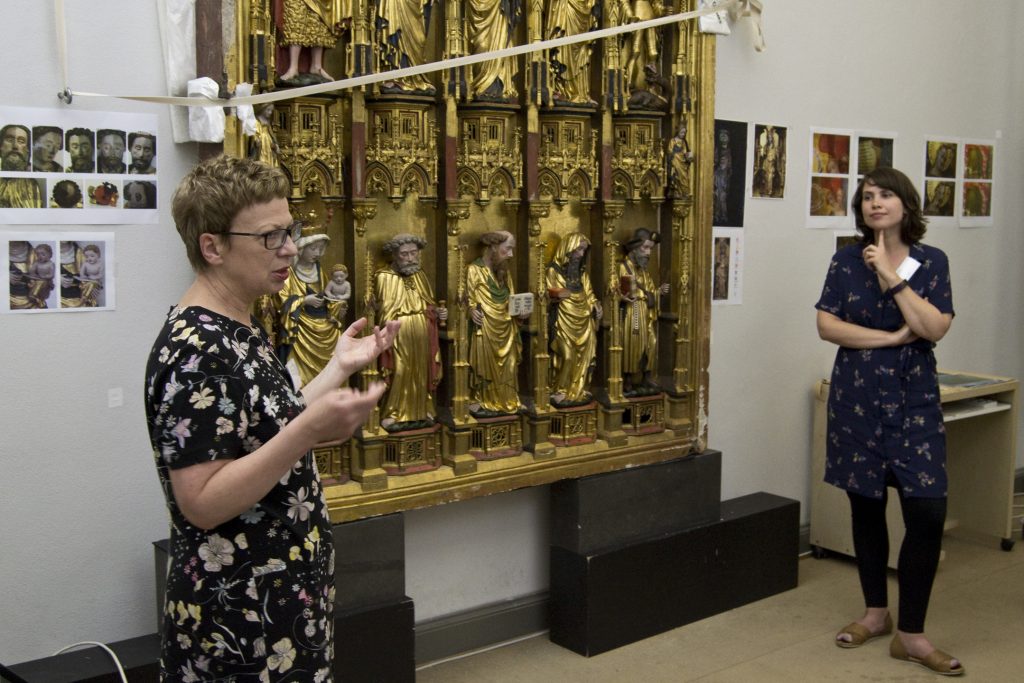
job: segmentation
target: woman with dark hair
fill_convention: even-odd
[[[932,646],[924,634],[924,621],[940,552],[946,509],[945,437],[933,347],[949,330],[953,315],[948,259],[941,250],[920,243],[926,229],[917,191],[903,172],[881,167],[865,175],[851,201],[861,242],[839,249],[832,260],[820,300],[816,303],[819,337],[839,346],[831,378],[825,481],[847,491],[850,500],[854,546],[866,608],[864,615],[835,635],[838,647],[853,648],[892,632],[893,624],[888,610],[886,575],[889,546],[885,515],[888,486],[897,489],[906,529],[898,564],[899,605],[898,626],[890,646],[891,657],[917,663],[943,675],[961,675],[965,670],[958,660]]]

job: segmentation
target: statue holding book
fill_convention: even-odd
[[[517,372],[522,354],[522,342],[519,335],[519,325],[529,314],[513,316],[512,306],[516,296],[512,276],[508,267],[515,248],[515,237],[507,231],[494,231],[483,234],[480,240],[484,253],[467,268],[467,290],[471,321],[469,336],[470,391],[471,397],[470,412],[478,417],[517,413],[520,407]]]

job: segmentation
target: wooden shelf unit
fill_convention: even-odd
[[[946,530],[957,529],[957,535],[987,541],[998,540],[1004,550],[1012,549],[1013,495],[1016,460],[1017,402],[1018,380],[1004,377],[940,371],[940,392],[947,435],[948,508]],[[848,500],[845,491],[824,482],[824,470],[829,382],[821,379],[815,387],[810,521],[809,542],[813,548],[854,556]],[[895,568],[904,532],[898,496],[890,490],[887,517],[890,539],[889,567]],[[941,383],[944,374],[961,379],[969,377],[977,381],[966,384],[950,385]]]

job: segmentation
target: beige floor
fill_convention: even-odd
[[[862,603],[853,562],[833,557],[819,560],[808,557],[799,562],[799,586],[794,590],[588,659],[551,643],[546,633],[462,658],[419,666],[417,683],[466,683],[631,682],[653,683],[684,681],[746,682],[753,681],[894,681],[939,680],[937,676],[916,665],[890,659],[887,639],[878,639],[856,650],[841,650],[832,644],[834,631],[861,614]],[[945,557],[938,572],[926,629],[935,644],[962,659],[970,680],[990,682],[1024,680],[1024,545],[1019,542],[1012,552],[1001,552],[997,542],[980,544],[957,538],[954,532],[944,540]],[[890,574],[890,603],[896,605],[895,576]]]

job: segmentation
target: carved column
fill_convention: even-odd
[[[535,106],[551,106],[551,93],[547,55],[546,51],[537,51],[529,54],[529,66],[527,76],[528,102]],[[538,42],[543,40],[543,22],[544,0],[527,0],[527,41],[532,42]]]
[[[550,356],[548,350],[547,318],[549,301],[545,275],[545,255],[548,243],[539,240],[541,231],[540,220],[550,214],[550,201],[538,200],[529,204],[529,225],[531,264],[529,285],[536,298],[536,303],[530,323],[532,341],[531,356],[533,394],[531,398],[533,406],[527,418],[528,449],[532,449],[535,459],[547,459],[555,456],[555,445],[549,441],[550,430],[549,375]]]
[[[617,268],[621,244],[612,238],[617,224],[625,213],[625,200],[608,200],[603,203],[602,212],[605,256],[604,261],[606,265],[602,285],[605,289],[604,304],[606,327],[605,363],[607,399],[601,402],[601,418],[599,436],[612,447],[627,444],[627,437],[622,427],[625,398],[623,394],[622,363],[622,335],[616,279]]]
[[[468,369],[468,320],[465,266],[465,256],[466,246],[460,243],[461,228],[460,223],[469,219],[471,201],[462,199],[452,199],[447,202],[446,214],[447,224],[448,274],[447,291],[454,294],[454,308],[449,325],[449,334],[453,336],[453,357],[452,417],[458,423],[465,423],[468,417],[469,386]]]
[[[477,471],[477,460],[469,454],[471,433],[468,426],[475,422],[468,412],[469,394],[469,363],[468,334],[469,322],[468,295],[466,289],[466,245],[460,244],[461,223],[469,219],[471,201],[467,199],[452,199],[447,202],[446,214],[449,273],[448,291],[454,294],[454,305],[451,309],[449,331],[453,336],[451,403],[451,423],[446,431],[446,445],[443,456],[443,463],[451,467],[457,476]]]
[[[693,262],[693,224],[689,217],[693,199],[674,200],[672,207],[673,235],[678,239],[677,260],[674,272],[678,273],[678,280],[675,284],[676,307],[679,313],[675,328],[674,343],[673,385],[668,397],[667,427],[680,436],[693,435],[691,416],[693,392],[689,370],[692,343],[690,322],[693,315],[691,285],[691,266]]]
[[[377,198],[351,198],[354,226],[357,237],[355,250],[356,262],[353,283],[357,290],[362,289],[362,313],[367,319],[366,330],[371,331],[376,323],[376,312],[373,300],[373,290],[374,256],[365,238],[367,222],[375,217],[377,210]],[[352,448],[351,475],[353,479],[362,483],[364,490],[382,490],[387,488],[387,475],[382,466],[385,432],[381,429],[379,407],[375,405],[362,429],[358,448]],[[370,363],[360,373],[362,389],[381,379],[377,363]]]
[[[386,433],[381,429],[379,407],[375,405],[363,427],[358,443],[360,447],[353,450],[351,461],[351,475],[353,479],[362,483],[364,490],[382,490],[387,488],[387,475],[382,466],[384,445]],[[363,271],[368,273],[365,284],[369,286],[365,291],[364,308],[368,321],[367,327],[372,330],[374,323],[372,302],[372,275],[373,257],[369,249],[365,250]],[[363,388],[369,387],[373,382],[380,381],[380,375],[376,363],[370,363],[360,372]]]

